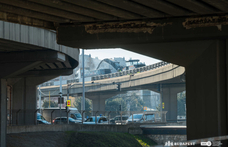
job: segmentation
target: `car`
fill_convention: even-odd
[[[139,122],[142,120],[143,114],[144,113],[140,114],[134,114],[133,117],[133,121],[134,123]],[[132,115],[128,118],[127,123],[132,123]]]
[[[121,115],[117,116],[110,120],[110,124],[114,124],[118,125],[122,124],[126,124],[129,117],[130,116],[124,115],[122,115],[122,122],[121,120],[121,116],[119,116]]]
[[[81,120],[82,122],[82,115],[80,113],[77,108],[69,108],[70,112],[69,112],[68,116],[76,120]],[[85,119],[84,118],[84,120],[85,120]]]
[[[149,112],[145,113],[135,114],[133,116],[133,123],[150,123],[155,122],[155,117],[154,113],[147,113]],[[132,115],[128,118],[127,123],[132,123]]]
[[[51,123],[45,120],[37,120],[37,124],[51,124]]]
[[[92,117],[87,118],[85,122],[82,123],[84,124],[108,124],[108,121],[106,117],[102,116],[97,116],[97,123],[95,121],[96,117],[94,116],[90,116]]]
[[[61,124],[67,124],[67,117],[61,117],[62,118],[60,119],[60,117],[57,117],[52,121],[54,125],[55,124],[60,124],[60,121],[61,119]],[[69,118],[69,124],[72,124],[81,123],[81,120],[76,120],[70,117]]]
[[[52,124],[50,122],[46,121],[44,117],[39,113],[37,113],[37,124]]]

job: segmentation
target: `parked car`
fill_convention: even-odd
[[[121,115],[117,116],[110,120],[110,124],[114,124],[118,125],[122,124],[126,124],[129,117],[130,116],[124,115],[122,115],[122,122],[121,120],[121,116],[119,116]]]
[[[78,120],[82,121],[82,115],[79,113],[77,108],[69,108],[70,112],[69,112],[68,116],[76,120]],[[84,120],[86,120],[85,118]]]
[[[43,116],[47,119],[45,120],[51,121],[54,119],[52,118],[58,117],[60,113],[60,109],[57,107],[53,108],[47,108],[43,109],[43,114],[42,112]],[[76,120],[78,120],[82,121],[82,116],[78,110],[77,108],[68,108],[69,114],[68,112],[68,117],[70,117]],[[67,117],[67,110],[65,109],[61,109],[62,117]]]
[[[106,117],[102,116],[97,116],[97,124],[108,124],[108,121]],[[85,124],[96,124],[95,120],[96,122],[95,118],[96,120],[95,116],[93,116],[88,118],[87,118],[85,122],[82,123]]]
[[[69,118],[69,124],[72,124],[81,123],[81,120],[76,120],[70,117]],[[52,122],[54,123],[52,124],[60,124],[60,117],[56,117]],[[61,124],[67,124],[67,117],[61,117]]]
[[[150,123],[155,122],[155,118],[154,113],[142,113],[140,114],[134,114],[133,117],[133,122],[136,123]],[[127,123],[132,123],[132,115],[128,118]]]
[[[46,121],[44,117],[39,113],[37,113],[37,124],[52,124],[50,122]]]

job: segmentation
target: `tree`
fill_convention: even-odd
[[[108,111],[119,111],[119,107],[121,104],[122,108],[122,111],[128,111],[127,108],[127,104],[129,101],[130,107],[130,111],[143,111],[143,109],[144,103],[142,99],[134,93],[132,94],[130,95],[132,96],[127,96],[127,94],[124,94],[118,95],[106,100],[105,105],[105,110]]]
[[[44,101],[42,107],[44,108],[48,108],[49,106],[49,101],[45,100]],[[50,107],[58,107],[58,104],[55,102],[54,101],[50,101]]]
[[[83,97],[77,97],[76,99],[75,97],[75,102],[73,103],[74,107],[78,109],[79,110],[81,110],[81,98]],[[87,111],[91,111],[92,109],[92,104],[91,100],[90,100],[86,98],[85,99],[85,110]]]

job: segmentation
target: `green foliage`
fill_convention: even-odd
[[[182,92],[177,94],[177,103],[178,115],[186,115],[185,107],[186,101],[186,92],[184,91]]]
[[[140,143],[142,147],[149,147],[153,145],[157,145],[158,144],[149,138],[143,135],[133,135],[136,140]]]
[[[49,106],[49,101],[45,100],[44,101],[42,107],[44,108],[48,108]],[[55,101],[50,101],[50,107],[58,107],[58,103],[54,102]]]
[[[142,135],[132,135],[127,133],[101,132],[78,132],[72,133],[71,131],[71,135],[69,141],[68,147],[86,147],[88,146],[99,147],[139,147],[143,146],[143,147],[155,145],[157,144],[148,138]]]
[[[127,104],[129,101],[130,107],[130,111],[143,111],[143,109],[144,103],[142,99],[134,93],[132,94],[130,95],[132,96],[128,96],[125,94],[119,95],[106,100],[105,105],[105,110],[108,111],[119,111],[119,105],[123,106],[122,107],[122,111],[127,111]]]
[[[161,105],[159,105],[156,107],[157,111],[161,111]]]
[[[78,97],[76,98],[75,99],[75,103],[74,101],[73,106],[79,110],[81,110],[81,98],[83,97]],[[87,111],[91,111],[92,109],[92,101],[88,99],[85,99],[85,110]]]

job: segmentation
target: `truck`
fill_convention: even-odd
[[[60,117],[60,113],[62,114],[61,115],[61,117],[67,117],[67,113],[66,109],[61,109],[61,112],[59,108],[57,107],[55,108],[48,108],[42,109],[42,112],[41,113],[44,118],[47,118],[45,119],[49,122],[53,122],[51,121],[53,120],[57,117]],[[77,108],[68,108],[69,114],[68,112],[68,117],[70,117],[76,120],[82,121],[82,116],[78,110]]]

